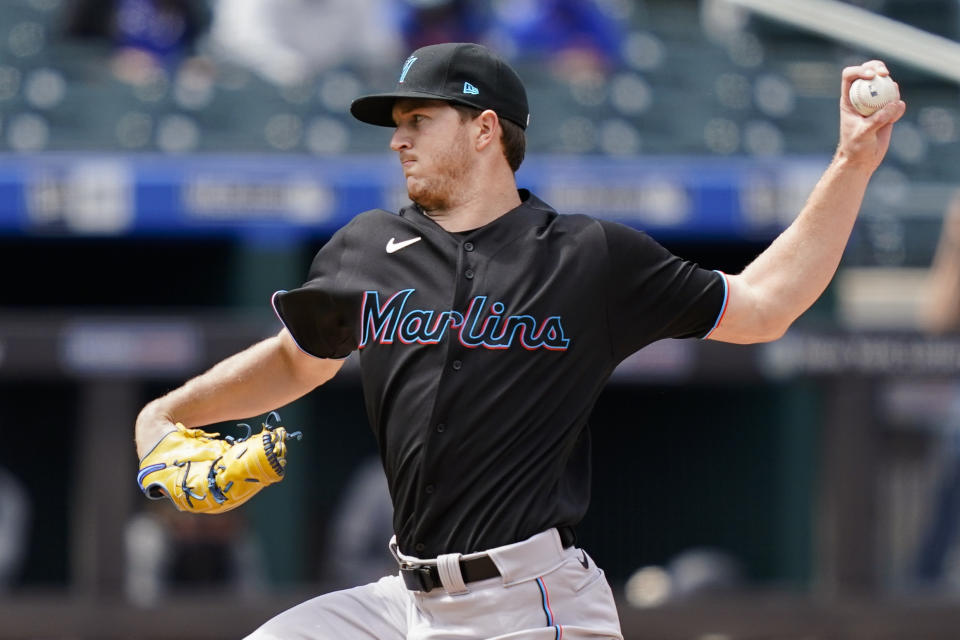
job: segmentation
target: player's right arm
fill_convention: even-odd
[[[177,421],[190,428],[223,421],[241,419],[265,413],[289,403],[333,378],[344,362],[340,359],[318,358],[301,351],[287,329],[283,329],[278,335],[264,340],[222,361],[207,371],[167,394],[148,403],[139,414],[134,428],[138,457],[142,458],[166,433],[174,431]]]
[[[799,215],[777,239],[739,274],[728,276],[728,301],[723,317],[709,339],[735,343],[765,342],[778,339],[800,315],[813,304],[826,288],[837,269],[862,203],[869,180],[882,161],[889,146],[893,125],[904,114],[905,104],[901,101],[892,102],[868,117],[861,116],[849,101],[849,87],[858,78],[868,78],[889,73],[881,61],[871,61],[861,65],[843,69],[840,111],[840,141],[833,159],[813,190]]]

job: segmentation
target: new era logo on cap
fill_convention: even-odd
[[[475,95],[479,95],[479,90],[475,86],[468,82],[464,82],[463,89],[463,94]]]

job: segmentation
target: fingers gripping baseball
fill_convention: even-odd
[[[169,498],[179,510],[200,513],[220,513],[240,506],[267,485],[283,480],[286,458],[286,440],[292,437],[301,437],[299,432],[288,434],[285,428],[279,425],[279,416],[273,411],[263,423],[261,433],[251,437],[249,425],[247,436],[238,440],[231,437],[221,439],[217,433],[208,433],[198,429],[189,429],[178,423],[177,430],[166,435],[141,461],[137,480],[144,494],[153,499]]]
[[[883,61],[871,60],[860,65],[848,67],[843,70],[840,103],[840,138],[838,152],[852,161],[872,169],[879,165],[888,150],[893,125],[905,113],[906,105],[900,98],[899,87],[890,77],[889,71]]]

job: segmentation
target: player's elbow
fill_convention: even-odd
[[[774,323],[764,328],[764,329],[760,334],[756,342],[760,343],[765,342],[773,342],[783,337],[793,322],[780,322],[778,323]]]
[[[755,344],[775,341],[782,337],[786,332],[789,327],[789,323],[785,324],[760,322],[758,321],[742,328],[738,331],[719,336],[719,340],[739,344]]]
[[[783,337],[796,318],[795,316],[774,305],[756,308],[754,314],[755,321],[752,330],[752,343],[758,343],[773,342]]]

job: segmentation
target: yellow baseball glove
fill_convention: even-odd
[[[251,438],[251,428],[245,424],[247,435],[239,440],[229,436],[221,440],[218,433],[208,433],[198,429],[190,429],[177,422],[177,430],[164,436],[140,462],[137,481],[144,494],[151,499],[169,498],[179,510],[197,513],[221,513],[240,506],[267,485],[283,480],[286,458],[286,440],[293,437],[300,439],[300,432],[288,433],[279,423],[280,419],[276,412],[270,412],[263,424],[263,428],[257,436]]]

